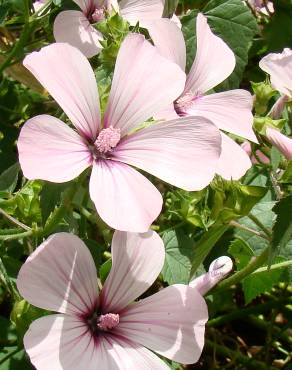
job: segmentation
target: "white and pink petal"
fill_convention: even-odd
[[[68,44],[62,43],[56,43],[42,48],[39,52],[34,52],[28,55],[24,60],[23,64],[39,81],[48,91],[61,107],[82,136],[93,141],[96,139],[100,125],[100,118],[99,97],[94,73],[86,57],[76,48]]]
[[[221,138],[219,130],[208,120],[202,117],[185,117],[154,124],[146,128],[142,129],[123,139],[115,149],[113,155],[114,159],[137,167],[161,179],[166,182],[188,191],[199,190],[208,185],[214,177],[221,150]]]
[[[141,234],[135,233],[129,233],[118,231],[114,232],[111,249],[112,257],[112,267],[109,275],[105,283],[101,294],[102,308],[104,312],[119,312],[143,293],[152,285],[162,269],[164,263],[165,255],[164,245],[162,240],[156,232],[150,230],[146,233]]]
[[[59,183],[69,181],[76,177],[92,164],[91,154],[87,145],[79,134],[74,131],[64,123],[57,118],[47,115],[41,115],[32,118],[27,121],[21,129],[17,145],[19,154],[19,160],[24,176],[30,179],[40,179]]]
[[[37,248],[27,259],[21,268],[17,280],[17,287],[21,295],[30,303],[35,306],[48,310],[80,316],[85,315],[97,307],[98,301],[98,292],[96,270],[94,262],[89,251],[86,246],[77,236],[67,233],[58,233],[52,235]]]
[[[180,95],[183,90],[185,82],[185,73],[175,64],[162,57],[156,48],[147,41],[145,39],[143,35],[135,34],[129,34],[123,42],[119,51],[116,63],[112,85],[107,109],[105,114],[104,121],[105,127],[113,126],[115,128],[120,128],[122,137],[140,125],[159,111],[170,105]]]
[[[196,22],[197,48],[196,56],[188,76],[185,89],[185,92],[189,92],[202,94],[213,88],[226,79],[231,74],[235,67],[236,61],[233,51],[229,47],[223,40],[212,32],[207,22],[207,18],[203,14],[199,13]]]
[[[151,296],[129,305],[120,316],[120,324],[116,329],[116,333],[144,346],[155,352],[179,363],[188,364],[195,363],[200,358],[204,343],[204,338],[205,324],[208,318],[207,306],[203,298],[196,289],[183,285],[174,285],[166,288]]]
[[[90,196],[95,205],[97,211],[103,221],[113,228],[118,230],[136,232],[147,232],[151,224],[158,216],[162,208],[162,196],[152,183],[137,171],[129,166],[125,164],[109,160],[99,160],[94,163],[89,186]]]

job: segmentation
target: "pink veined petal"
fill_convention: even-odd
[[[222,140],[222,149],[216,173],[223,177],[224,179],[231,180],[231,179],[236,180],[240,179],[252,165],[251,161],[248,155],[244,149],[233,140],[225,134],[221,132]]]
[[[183,285],[174,285],[166,288],[151,296],[134,303],[127,307],[120,315],[120,323],[116,329],[116,333],[125,337],[132,341],[140,344],[172,360],[185,364],[195,363],[199,358],[203,349],[205,324],[208,318],[207,306],[203,298],[196,289]]]
[[[262,58],[259,64],[260,68],[270,75],[271,83],[275,89],[287,95],[292,99],[292,49],[285,48],[282,53],[271,53],[266,56]]]
[[[108,359],[108,363],[110,363],[111,367],[102,367],[102,370],[139,370],[137,369],[146,370],[169,370],[169,367],[157,356],[150,351],[143,347],[138,344],[132,342],[125,338],[121,337],[112,336],[108,336],[103,339],[103,347],[107,354]]]
[[[206,293],[223,279],[231,272],[233,267],[233,263],[231,258],[227,256],[221,256],[212,262],[209,268],[208,272],[198,277],[191,281],[189,285],[197,290],[202,295],[206,294]]]
[[[266,135],[268,139],[271,143],[273,145],[289,160],[291,160],[292,158],[292,138],[290,138],[284,135],[277,130],[272,128],[268,127],[266,131]]]
[[[123,140],[114,151],[114,159],[132,165],[150,173],[168,183],[189,191],[202,189],[210,183],[215,174],[221,149],[221,139],[219,130],[208,120],[202,117],[183,117],[176,120],[161,122],[140,130],[130,135]]]
[[[185,74],[177,65],[167,60],[160,55],[157,49],[145,40],[144,36],[136,34],[129,34],[123,42],[119,51],[116,63],[109,101],[104,120],[105,127],[111,126],[121,129],[121,135],[123,136],[148,119],[160,110],[171,104],[180,94],[183,90],[185,82]]]
[[[234,69],[236,62],[234,54],[227,44],[219,37],[214,34],[207,23],[207,19],[203,14],[199,13],[197,17],[196,25],[197,39],[197,49],[196,56],[188,76],[185,89],[186,92],[190,92],[203,94],[204,93],[216,86],[227,78],[231,74]]]
[[[186,111],[190,115],[199,115],[210,119],[218,128],[242,137],[247,139],[256,143],[258,142],[252,127],[253,122],[252,107],[252,96],[248,91],[237,89],[239,90],[232,90],[199,97],[195,100],[191,108]]]
[[[155,46],[157,47],[161,55],[179,65],[183,71],[185,71],[186,61],[186,50],[184,38],[182,32],[178,26],[171,20],[166,18],[161,19],[148,21],[146,24],[149,34],[153,41]]]
[[[84,13],[85,14],[92,9],[92,8],[97,0],[73,0],[73,2],[77,4]]]
[[[70,10],[59,13],[55,20],[54,25],[54,34],[55,40],[59,43],[67,43],[79,49],[86,57],[90,58],[99,53],[102,48],[102,46],[99,41],[104,39],[103,38],[102,34],[93,27],[91,25],[89,21],[83,13],[79,11]]]
[[[151,224],[158,216],[162,207],[162,198],[160,193],[151,183],[148,179],[132,168],[122,163],[106,160],[108,161],[99,161],[94,163],[89,185],[90,196],[95,204],[98,213],[103,220],[111,227],[118,230],[136,232],[147,232]]]
[[[47,90],[62,108],[79,132],[86,138],[94,141],[97,136],[100,125],[100,117],[99,98],[94,73],[86,57],[77,49],[68,44],[56,43],[43,48],[38,52],[34,52],[26,56],[23,63]]]
[[[144,21],[161,18],[163,13],[164,3],[162,0],[121,0],[119,3],[120,13],[124,19],[126,19],[130,24],[134,26],[138,21],[141,26],[144,26]]]
[[[91,154],[87,146],[79,135],[64,123],[58,119],[48,115],[42,115],[31,118],[27,121],[21,129],[17,145],[18,147],[20,164],[25,177],[29,179],[40,179],[55,182],[65,182],[73,179],[85,170],[92,163]]]
[[[24,337],[24,345],[33,365],[39,370],[78,370],[82,369],[91,370],[96,370],[98,365],[102,364],[102,369],[107,370],[118,369],[118,367],[109,367],[113,362],[109,357],[103,344],[103,338],[93,338],[86,324],[77,317],[66,315],[58,314],[43,317],[34,321],[27,332]]]
[[[162,240],[156,232],[150,231],[142,234],[121,232],[122,231],[115,231],[112,242],[111,253],[112,251],[112,267],[109,275],[103,287],[101,294],[102,308],[103,312],[119,312],[130,303],[132,302],[148,289],[153,283],[159,274],[163,267],[165,256],[164,246]]]
[[[37,248],[27,259],[21,268],[17,278],[17,286],[20,293],[27,301],[35,306],[48,310],[79,315],[91,312],[96,306],[98,302],[98,293],[96,271],[95,265],[90,253],[85,245],[77,236],[67,233],[58,233],[52,235]]]
[[[169,121],[170,120],[179,119],[179,115],[176,112],[173,104],[170,105],[164,109],[159,111],[159,112],[154,115],[154,119],[157,120]]]

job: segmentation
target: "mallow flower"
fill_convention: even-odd
[[[292,49],[286,48],[280,53],[271,53],[263,57],[259,63],[260,68],[264,71],[269,74],[272,86],[281,93],[288,96],[290,98],[292,98]]]
[[[271,127],[267,127],[266,132],[266,136],[270,143],[276,147],[288,160],[292,160],[292,138],[290,138],[283,134],[279,131],[278,130]]]
[[[53,32],[56,42],[66,42],[80,49],[86,57],[91,57],[99,53],[102,47],[99,40],[103,40],[102,34],[94,28],[93,24],[103,20],[105,16],[105,12],[116,11],[133,26],[138,23],[143,26],[143,21],[145,20],[161,18],[164,6],[164,0],[122,0],[119,2],[116,0],[73,0],[80,8],[80,10],[68,10],[60,12],[55,19]]]
[[[202,295],[228,273],[232,267],[229,257],[222,257],[216,262],[212,264],[208,273],[192,282],[192,286],[176,284],[138,301],[134,301],[150,287],[156,279],[164,264],[165,252],[161,238],[153,231],[142,234],[115,231],[111,247],[112,257],[112,269],[99,293],[95,264],[86,246],[78,237],[68,233],[60,233],[52,235],[35,250],[22,266],[17,279],[17,286],[22,296],[33,305],[48,310],[58,312],[38,319],[32,323],[24,337],[24,345],[33,365],[39,370],[138,370],[163,370],[169,369],[166,363],[152,352],[184,364],[194,363],[199,359],[204,343],[205,324],[208,318],[207,306]]]
[[[28,120],[21,129],[18,141],[19,161],[25,177],[29,179],[40,179],[60,183],[72,180],[87,168],[92,166],[89,188],[91,197],[101,218],[113,228],[124,231],[145,232],[161,211],[162,203],[161,195],[148,179],[131,166],[141,169],[173,185],[189,191],[201,189],[209,184],[214,175],[220,153],[221,138],[218,129],[208,119],[200,117],[185,117],[154,124],[143,124],[162,107],[170,104],[180,92],[185,83],[185,74],[177,65],[162,57],[154,47],[141,35],[130,33],[123,42],[118,54],[110,94],[104,116],[101,119],[98,90],[93,70],[85,56],[77,49],[67,44],[55,43],[25,57],[24,64],[48,91],[64,110],[75,129],[71,128],[60,120],[49,115],[39,115]]]
[[[234,54],[225,42],[213,33],[207,23],[207,18],[199,12],[196,22],[197,49],[195,59],[187,77],[186,84],[171,105],[155,116],[162,119],[188,116],[192,115],[205,117],[211,120],[221,131],[222,149],[220,158],[216,172],[226,179],[240,179],[251,166],[250,158],[239,145],[223,132],[226,131],[257,143],[257,139],[252,128],[253,119],[252,110],[252,96],[248,91],[237,89],[216,93],[210,91],[229,76],[235,67],[236,61]],[[154,21],[148,21],[147,26],[150,36],[162,55],[177,63],[184,72],[186,64],[186,49],[182,31],[166,18]]]

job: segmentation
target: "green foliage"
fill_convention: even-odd
[[[275,205],[272,210],[277,216],[276,221],[273,227],[272,250],[274,255],[278,255],[282,249],[286,247],[288,243],[292,238],[292,219],[291,215],[292,211],[292,195],[289,196],[282,199],[277,203]]]

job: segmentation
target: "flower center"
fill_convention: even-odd
[[[103,315],[99,316],[98,320],[97,321],[97,325],[98,329],[105,331],[111,330],[112,329],[116,327],[119,323],[119,314],[108,313],[108,314]]]
[[[100,314],[96,311],[88,317],[86,318],[86,322],[90,329],[92,333],[93,334],[97,336],[103,332],[107,332],[112,330],[113,329],[118,326],[119,322],[119,314],[110,313],[104,314]]]
[[[96,22],[100,22],[100,21],[104,20],[105,16],[105,11],[103,7],[101,8],[96,8],[91,14],[91,18],[94,23]]]
[[[174,107],[176,112],[179,116],[185,116],[188,112],[188,110],[192,108],[196,99],[197,99],[201,96],[199,94],[195,94],[191,92],[187,92],[176,100],[174,103]]]
[[[120,140],[121,136],[120,133],[120,129],[116,129],[112,127],[108,127],[110,128],[102,129],[97,138],[94,144],[98,151],[103,154],[112,151],[112,149],[116,147],[116,146]]]

